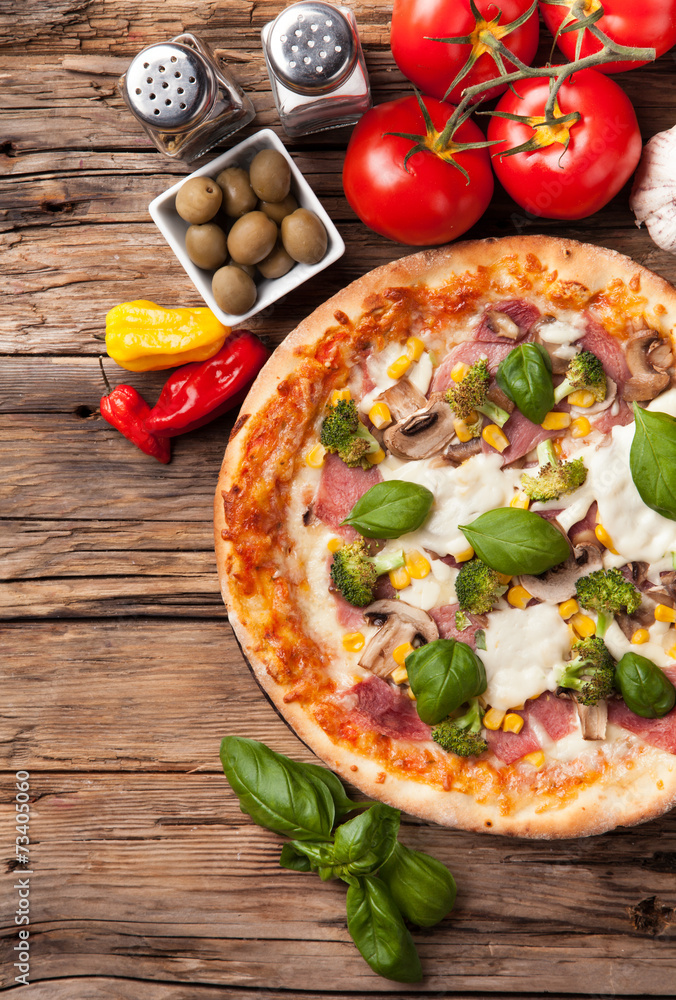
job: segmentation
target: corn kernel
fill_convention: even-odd
[[[495,731],[501,728],[506,712],[495,708],[489,708],[486,712],[482,720],[484,727],[490,730]]]
[[[405,374],[411,363],[411,359],[405,355],[401,355],[387,370],[387,376],[393,379],[398,379]]]
[[[509,440],[502,430],[496,424],[490,424],[483,428],[482,435],[483,439],[492,447],[501,453],[509,446]]]
[[[572,598],[559,604],[559,613],[564,620],[571,618],[575,614],[579,612],[579,606],[577,601]]]
[[[396,646],[392,653],[393,658],[399,666],[404,666],[406,657],[413,651],[413,646],[409,641]]]
[[[530,753],[521,758],[521,761],[526,762],[530,764],[537,769],[539,769],[545,764],[545,756],[543,751],[539,750]]]
[[[542,428],[546,430],[556,430],[568,428],[572,421],[570,413],[559,411],[550,411],[545,417],[541,424]]]
[[[655,609],[654,614],[655,620],[666,623],[676,623],[676,610],[663,604],[658,604]]]
[[[470,366],[462,362],[458,362],[451,371],[451,377],[454,382],[458,383],[463,379],[469,370]]]
[[[524,726],[524,718],[516,713],[507,713],[502,726],[503,731],[518,734]]]
[[[465,443],[472,440],[472,434],[466,421],[455,417],[453,421],[454,430],[460,442]]]
[[[509,503],[510,508],[529,509],[530,499],[523,493],[517,492]]]
[[[594,622],[590,617],[580,613],[576,613],[571,618],[569,622],[572,626],[576,633],[581,638],[586,638],[595,634],[596,630],[596,626]]]
[[[425,346],[422,340],[418,337],[412,336],[406,340],[406,351],[408,358],[412,361],[417,362],[424,352]]]
[[[588,390],[582,389],[569,394],[567,398],[571,405],[586,408],[591,407],[596,401],[595,394]]]
[[[672,659],[676,660],[676,644],[670,648],[667,652],[667,655]]]
[[[512,580],[512,575],[499,573],[496,572],[496,576],[499,583],[506,586]]]
[[[640,628],[633,633],[631,637],[631,644],[644,644],[650,640],[650,634],[648,630],[644,628]]]
[[[581,438],[587,436],[591,431],[591,425],[589,420],[585,417],[578,417],[571,422],[571,436],[574,438]]]
[[[416,701],[416,697],[413,692],[410,686],[407,690],[408,696],[410,700],[414,702]]]
[[[610,552],[617,555],[617,551],[610,536],[602,524],[598,523],[595,528],[595,536]]]
[[[552,445],[554,452],[555,456],[560,459],[563,454],[563,449],[561,441],[558,439],[554,440]]]
[[[380,401],[374,404],[369,411],[368,416],[373,425],[378,429],[382,429],[389,425],[392,421],[390,410],[384,402]]]
[[[321,443],[317,443],[306,455],[306,464],[313,468],[321,468],[324,463],[326,451]]]
[[[328,548],[330,552],[334,553],[341,549],[343,544],[342,539],[333,537],[335,538],[331,538],[327,544],[327,548]]]
[[[331,399],[331,404],[335,406],[338,401],[343,400],[351,400],[351,392],[349,388],[345,388],[343,389],[335,389],[332,394]]]
[[[365,636],[360,632],[346,633],[342,639],[342,644],[344,649],[349,652],[356,652],[361,650],[365,644]]]
[[[378,448],[375,452],[366,455],[367,460],[370,465],[375,465],[380,463],[386,458],[386,454],[382,448]]]
[[[407,672],[406,667],[402,665],[397,667],[390,675],[392,679],[396,684],[400,684],[404,683],[408,680],[408,676]]]
[[[474,558],[475,553],[473,548],[469,546],[469,548],[454,556],[457,562],[465,562],[470,560]]]
[[[532,597],[532,595],[523,587],[519,585],[517,586],[511,587],[507,593],[507,600],[514,608],[525,609]]]
[[[411,578],[416,579],[423,579],[431,572],[431,565],[426,557],[416,550],[412,550],[406,553],[405,560],[405,567]]]
[[[394,589],[399,590],[403,589],[411,583],[408,571],[404,567],[400,567],[390,571],[388,574],[390,582]]]

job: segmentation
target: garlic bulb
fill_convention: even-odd
[[[645,146],[635,179],[630,200],[630,206],[636,217],[636,226],[645,223],[652,240],[661,248],[676,254],[676,125],[669,130],[656,134]]]

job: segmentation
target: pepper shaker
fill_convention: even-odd
[[[371,107],[370,85],[355,19],[351,9],[318,0],[301,0],[282,11],[275,20],[265,25],[261,33],[264,52],[273,94],[281,122],[287,134],[293,137],[354,123]]]
[[[251,102],[216,58],[207,44],[192,33],[183,33],[164,43],[155,44],[141,51],[132,61],[126,73],[120,78],[118,86],[123,98],[158,150],[173,158],[189,161],[197,158],[251,120],[255,113]]]

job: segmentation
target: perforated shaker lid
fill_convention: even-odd
[[[302,94],[311,94],[331,90],[342,84],[352,71],[358,53],[352,28],[342,12],[330,4],[314,0],[305,0],[289,7],[280,13],[272,25],[267,43],[269,61],[276,75],[288,88]]]
[[[194,125],[202,119],[213,103],[216,90],[216,83],[211,69],[199,52],[185,45],[169,42],[150,46],[138,54],[131,63],[125,77],[125,85],[130,108],[140,120],[162,131],[178,131]]]

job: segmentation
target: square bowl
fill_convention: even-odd
[[[332,221],[281,141],[272,130],[265,128],[192,173],[154,199],[149,206],[150,215],[171,247],[179,261],[208,306],[221,322],[229,326],[239,324],[267,307],[340,258],[345,251],[345,244]],[[291,174],[291,191],[300,206],[314,212],[321,220],[326,230],[328,241],[325,256],[315,265],[297,263],[287,274],[275,279],[260,279],[257,283],[257,299],[251,309],[240,315],[228,314],[218,307],[212,293],[212,272],[197,267],[188,257],[185,247],[185,237],[189,224],[178,215],[175,208],[175,199],[179,188],[190,178],[204,175],[214,178],[228,166],[239,166],[247,169],[259,150],[272,148],[279,151],[289,163]]]

